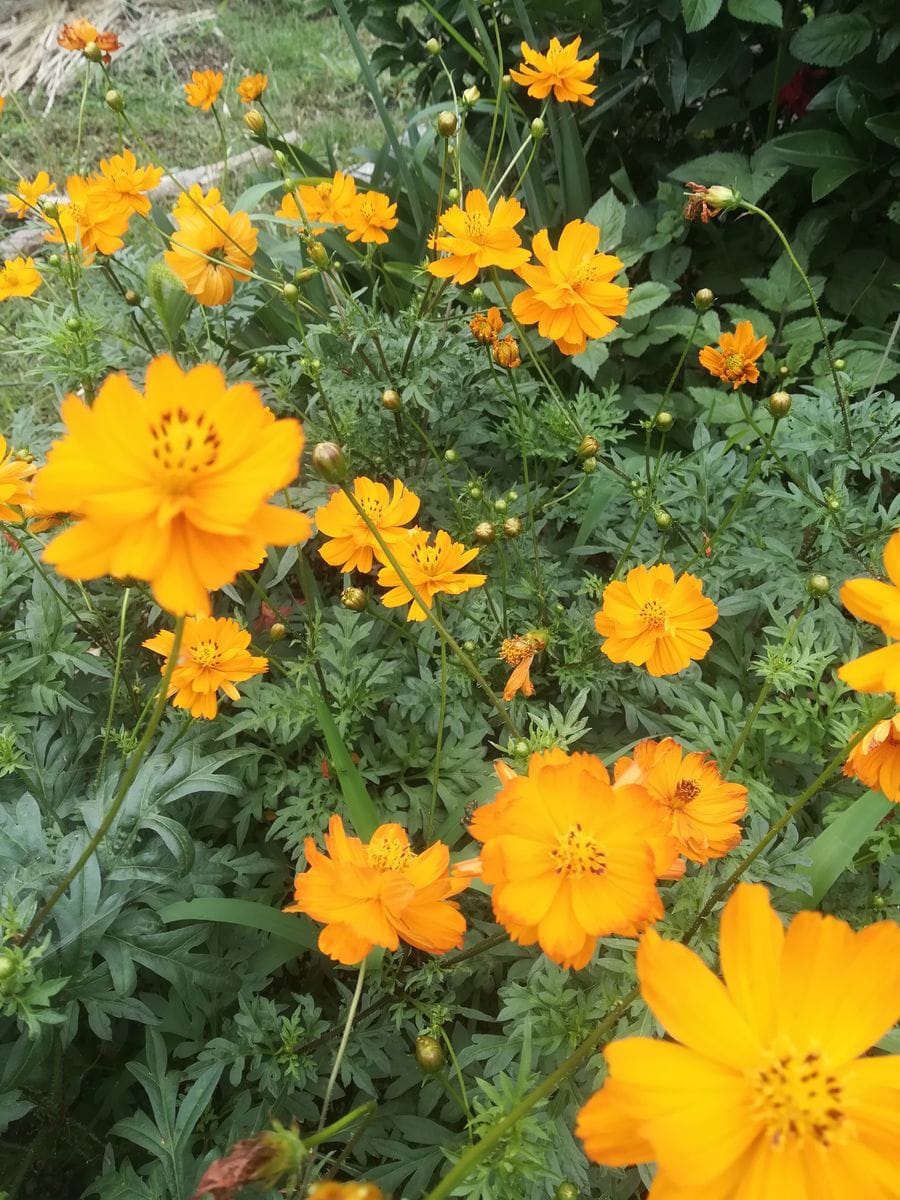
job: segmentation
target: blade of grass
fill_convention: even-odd
[[[365,841],[369,840],[379,824],[377,809],[368,793],[365,783],[340,733],[325,699],[318,687],[313,684],[311,692],[318,720],[327,743],[330,757],[333,765],[357,835]]]
[[[304,949],[314,949],[317,942],[317,932],[308,919],[300,914],[287,914],[259,902],[230,898],[215,897],[205,898],[201,897],[186,901],[178,901],[158,911],[160,917],[166,924],[178,921],[211,922],[236,925],[265,932]]]
[[[429,13],[457,43],[460,47],[464,49],[483,71],[487,72],[487,67],[484,58],[474,45],[462,36],[451,23],[446,20],[441,13],[437,10],[426,0],[421,0],[423,6]]]
[[[807,876],[812,886],[812,894],[797,897],[804,907],[815,907],[843,873],[851,867],[853,860],[860,849],[871,836],[879,824],[894,806],[881,793],[867,792],[858,799],[815,838],[808,852],[811,860],[809,866],[800,868],[801,873]]]

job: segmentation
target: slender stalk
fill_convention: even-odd
[[[111,691],[106,723],[104,730],[100,757],[95,778],[99,780],[101,778],[108,748],[118,691],[125,637],[125,624],[130,592],[130,588],[124,588],[120,614],[118,638]]]
[[[327,1084],[325,1095],[323,1099],[317,1131],[320,1135],[325,1127],[326,1116],[343,1058],[346,1050],[361,996],[365,975],[365,966],[366,962],[365,957],[360,963],[355,989],[351,1000],[346,1019],[343,1032]]]
[[[648,485],[652,483],[655,489],[659,476],[659,456],[657,462],[657,469],[652,481],[650,467],[650,446],[653,426],[660,412],[664,410],[674,385],[691,349],[703,315],[697,312],[693,326],[682,350],[681,354],[669,379],[653,418],[648,424],[646,431],[644,455],[645,459],[645,472]],[[660,453],[663,448],[660,444]]]
[[[529,130],[528,135],[511,160],[503,174],[493,187],[487,200],[490,205],[498,195],[503,184],[514,168],[519,159],[526,150],[531,147],[533,155],[537,142]],[[542,108],[539,115],[541,120],[545,117],[547,108],[546,103]],[[524,178],[525,171],[521,174]]]
[[[773,78],[773,83],[768,114],[765,141],[770,141],[774,135],[778,109],[779,83],[785,53],[790,36],[793,31],[790,20],[792,0],[785,0],[782,15],[782,27],[780,31]]]
[[[433,768],[432,791],[428,819],[426,825],[425,841],[430,845],[436,809],[439,783],[447,698],[447,649],[446,644],[442,639],[440,655],[440,694],[436,740]]]
[[[81,152],[83,136],[84,118],[89,81],[90,69],[88,65],[84,71],[82,92],[79,107],[77,127],[77,135],[75,157],[75,174],[80,176],[81,170]]]
[[[210,107],[214,117],[219,131],[222,149],[222,163],[221,192],[224,198],[227,189],[228,173],[228,142],[224,127],[216,105],[215,103]]]
[[[303,1139],[305,1146],[310,1149],[336,1136],[357,1121],[368,1116],[376,1111],[377,1105],[375,1101],[368,1101],[354,1109],[325,1128],[318,1130],[315,1134]]]

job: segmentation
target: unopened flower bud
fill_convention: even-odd
[[[840,501],[837,497],[832,495],[826,499],[826,505],[830,511],[835,512],[839,511],[841,506]]]
[[[471,484],[468,489],[468,493],[471,498],[475,500],[480,500],[483,495],[483,490],[478,484]]]
[[[85,58],[92,62],[98,63],[102,61],[103,53],[102,49],[95,41],[91,41],[84,46],[82,51]]]
[[[510,517],[504,521],[502,527],[504,535],[508,538],[512,539],[516,539],[521,536],[523,529],[522,521],[517,517]]]
[[[401,408],[402,402],[400,394],[393,388],[388,388],[383,391],[381,398],[382,407],[389,411],[397,411]]]
[[[358,587],[347,587],[342,591],[340,599],[342,606],[351,611],[358,612],[364,612],[368,606],[368,598],[364,590]]]
[[[580,1193],[579,1189],[576,1184],[569,1180],[564,1180],[559,1183],[554,1194],[554,1200],[578,1200]]]
[[[415,1049],[415,1058],[421,1070],[427,1074],[437,1073],[445,1065],[445,1054],[440,1044],[434,1037],[427,1035],[420,1035],[416,1038]]]
[[[539,117],[535,117],[532,122],[530,129],[531,136],[533,140],[540,140],[545,135],[545,123],[543,119]]]
[[[473,85],[463,90],[462,97],[463,104],[469,107],[473,107],[480,100],[481,96],[480,90],[477,86]]]
[[[441,50],[441,45],[437,38],[431,36],[425,43],[424,47],[427,53],[434,56],[440,54]]]
[[[886,901],[884,896],[880,894],[875,894],[871,900],[871,907],[876,910],[883,910],[886,906]]]
[[[472,299],[475,304],[480,305],[486,300],[486,295],[481,287],[475,287],[471,294]]]
[[[324,244],[317,240],[312,240],[307,245],[306,249],[309,259],[320,269],[324,269],[328,266],[329,260],[328,252]]]
[[[654,516],[657,528],[664,531],[670,528],[673,523],[673,518],[668,512],[660,508],[655,511]]]
[[[267,124],[265,118],[262,113],[254,109],[250,109],[244,116],[244,124],[254,135],[259,136],[265,135],[267,128]]]
[[[495,500],[493,504],[495,511],[502,513],[506,511],[508,507],[507,501],[502,497]]]
[[[830,591],[830,581],[827,575],[821,574],[812,574],[807,581],[806,588],[808,594],[814,598],[824,598]]]
[[[838,358],[834,360],[834,365],[835,369],[839,371],[843,371],[846,367],[846,361],[842,358]]]
[[[510,490],[507,494],[506,499],[507,497],[508,502],[513,503],[518,499],[518,493],[514,490]]]
[[[105,104],[114,112],[121,113],[125,109],[124,100],[120,92],[114,89],[109,89],[105,95]]]
[[[459,454],[454,448],[448,448],[444,453],[444,458],[446,462],[451,464],[456,463],[459,459]]]
[[[719,185],[715,185],[706,189],[704,198],[709,206],[718,209],[734,207],[737,203],[739,199],[738,195],[730,188]]]
[[[496,533],[496,529],[493,523],[486,521],[482,521],[476,526],[473,532],[473,536],[476,542],[485,545],[492,543],[495,539]]]
[[[768,410],[773,417],[782,418],[786,416],[790,412],[792,401],[791,395],[783,391],[778,391],[770,396],[767,403]]]
[[[8,951],[0,951],[0,986],[6,980],[12,977],[16,972],[16,964],[12,954]]]
[[[333,442],[324,442],[316,445],[312,452],[311,458],[312,464],[317,473],[328,482],[339,483],[347,478],[347,465],[345,456],[340,446]]]
[[[473,653],[476,649],[476,642],[469,640],[463,642],[463,649],[468,653]]]
[[[51,254],[46,261],[49,267],[56,269],[61,265],[61,259],[59,255],[55,254]]]
[[[458,203],[460,197],[460,193],[459,189],[455,187],[451,187],[447,192],[447,200],[451,205]]]
[[[272,641],[280,641],[285,637],[286,631],[286,626],[281,622],[276,622],[269,628],[269,636]]]
[[[581,464],[582,471],[586,474],[593,474],[598,468],[598,463],[596,457],[591,456],[584,459]]]
[[[512,82],[512,78],[510,74],[506,73],[501,77],[501,87],[503,91],[507,91],[511,88]]]
[[[633,494],[636,500],[641,501],[646,500],[648,493],[646,487],[639,485],[633,488]]]
[[[82,328],[82,320],[78,317],[74,316],[67,319],[65,323],[68,331],[75,333],[79,332]]]
[[[288,163],[288,158],[284,151],[277,149],[273,152],[273,157],[277,165],[282,168],[286,167]]]
[[[785,378],[791,373],[789,369],[786,365],[782,365],[778,367],[778,373],[780,377]]]
[[[455,113],[449,110],[444,110],[439,114],[436,122],[438,133],[445,138],[450,138],[456,133],[458,126],[458,119]]]
[[[579,459],[586,459],[595,455],[600,450],[600,442],[593,434],[586,434],[582,439],[575,453]]]
[[[296,271],[294,275],[294,282],[297,284],[302,284],[307,282],[318,274],[317,269],[310,267],[304,267]]]
[[[530,746],[529,742],[523,739],[521,739],[512,744],[511,749],[512,753],[518,757],[524,757],[528,755],[530,751]]]
[[[53,201],[47,201],[42,203],[42,212],[50,221],[56,221],[59,216],[59,207],[57,203]]]
[[[657,428],[661,431],[665,432],[671,429],[674,423],[674,416],[669,412],[664,410],[657,413],[654,420]]]
[[[701,288],[694,294],[693,301],[694,307],[701,312],[708,310],[712,305],[715,298],[713,292],[708,288]]]
[[[123,295],[125,302],[130,306],[135,307],[140,305],[141,301],[141,297],[138,292],[132,289],[127,289]]]

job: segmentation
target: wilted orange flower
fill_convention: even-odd
[[[704,658],[713,641],[705,631],[719,618],[717,606],[702,594],[702,581],[687,573],[675,578],[672,566],[659,564],[649,568],[641,564],[629,571],[625,581],[613,581],[604,589],[602,610],[595,615],[595,628],[604,639],[601,651],[614,663],[626,662],[646,667],[652,676],[661,676],[677,673],[689,665],[690,661]]]
[[[881,1200],[897,1197],[897,1126],[900,1056],[864,1055],[900,1018],[900,926],[885,920],[855,933],[843,920],[802,911],[785,932],[762,885],[740,884],[723,910],[719,945],[723,983],[692,950],[648,930],[637,951],[638,976],[644,1000],[673,1040],[632,1037],[611,1043],[604,1051],[609,1071],[603,1087],[580,1111],[576,1129],[591,1160],[610,1166],[655,1162],[658,1166],[647,1200],[773,1200],[864,1197]]]
[[[346,572],[357,570],[369,572],[373,565],[373,553],[379,548],[375,537],[342,491],[338,491],[314,514],[317,527],[328,539],[318,551],[327,563]],[[353,494],[385,542],[392,547],[407,538],[409,531],[406,527],[419,511],[420,499],[399,480],[394,479],[391,494],[385,485],[365,477],[357,477],[353,482]]]
[[[166,264],[202,306],[218,306],[228,302],[233,295],[234,281],[248,278],[257,244],[257,231],[252,227],[248,213],[241,211],[231,213],[223,203],[217,203],[208,208],[205,202],[191,214],[187,206],[194,203],[189,199],[172,213],[179,228],[171,237],[171,249],[162,254]]]
[[[111,54],[122,48],[116,34],[112,31],[100,32],[87,19],[79,18],[64,25],[57,39],[58,46],[71,51],[83,51],[93,43],[102,51],[103,62],[109,63]]]
[[[268,87],[268,76],[263,73],[257,73],[243,78],[236,86],[237,93],[242,103],[249,104],[257,100]]]
[[[304,913],[325,925],[318,938],[319,950],[335,960],[348,965],[360,962],[376,944],[395,951],[402,941],[431,954],[442,954],[462,944],[466,928],[465,920],[451,897],[467,887],[467,881],[449,876],[449,847],[439,841],[420,854],[412,852],[405,829],[396,824],[379,825],[368,844],[346,834],[340,816],[333,815],[325,838],[326,854],[319,852],[312,837],[305,840],[307,870],[294,879],[294,902],[283,911]]]
[[[726,331],[719,338],[719,347],[705,346],[699,352],[699,362],[710,373],[726,382],[730,382],[734,390],[747,383],[756,383],[760,374],[755,364],[766,348],[767,340],[764,335],[757,338],[750,321],[739,321],[733,333]]]
[[[741,785],[723,780],[715,764],[704,753],[694,752],[684,753],[682,747],[670,737],[658,742],[647,740],[635,746],[633,758],[624,756],[615,763],[614,774],[617,782],[639,784],[659,807],[677,846],[678,853],[695,862],[702,863],[724,856],[740,842],[742,832],[736,822],[747,812],[747,789]]]
[[[131,209],[117,200],[112,200],[106,186],[80,176],[69,176],[66,185],[69,203],[60,205],[56,219],[42,214],[52,230],[45,235],[45,240],[52,243],[65,243],[71,246],[80,245],[86,258],[91,258],[97,252],[110,256],[124,246],[123,235],[127,232]]]
[[[857,778],[870,790],[880,790],[887,799],[896,803],[900,801],[900,715],[877,723],[850,752],[843,768],[843,775]]]
[[[578,56],[582,39],[578,37],[564,46],[557,37],[552,37],[546,55],[536,51],[524,41],[519,46],[525,62],[519,64],[519,68],[510,70],[509,75],[519,84],[527,87],[529,96],[539,99],[546,99],[552,90],[555,99],[560,102],[581,103],[590,107],[596,102],[590,97],[598,85],[587,82],[593,73],[599,58],[598,52],[586,60],[579,60]]]
[[[348,223],[357,193],[354,177],[337,171],[331,180],[325,180],[313,185],[303,185],[283,197],[282,205],[274,215],[302,222],[309,225],[313,233],[320,233],[329,225],[344,225]]]
[[[545,649],[547,644],[546,631],[540,630],[504,639],[500,647],[499,658],[514,668],[504,688],[503,699],[508,702],[520,691],[526,698],[534,695],[534,687],[530,677],[530,669],[536,654]]]
[[[286,1128],[274,1120],[275,1128],[234,1143],[223,1157],[215,1159],[206,1169],[191,1200],[233,1200],[248,1185],[255,1184],[262,1190],[270,1190],[294,1177],[307,1152],[295,1128]]]
[[[348,230],[347,241],[354,242],[384,244],[388,242],[388,231],[394,229],[399,222],[396,216],[397,206],[386,194],[376,191],[368,191],[356,195],[349,207],[345,221]]]
[[[525,217],[525,210],[517,199],[499,197],[492,212],[483,190],[473,189],[466,194],[463,208],[455,204],[442,214],[431,246],[445,256],[428,263],[428,271],[438,278],[452,278],[455,283],[466,283],[472,280],[481,269],[493,266],[513,270],[527,262],[531,253],[523,247],[515,226]]]
[[[0,268],[0,301],[15,297],[29,297],[36,291],[42,282],[40,273],[35,266],[33,258],[26,258],[18,257],[11,260],[5,260]]]
[[[303,444],[303,428],[293,419],[276,420],[251,383],[228,385],[219,367],[206,363],[185,372],[168,356],[159,356],[147,367],[145,392],[138,391],[123,372],[106,377],[91,407],[71,394],[62,404],[62,419],[68,431],[50,447],[46,465],[34,479],[34,499],[45,511],[72,512],[78,521],[50,542],[43,557],[68,578],[91,579],[107,574],[121,578],[130,576],[149,582],[159,606],[174,614],[210,614],[208,592],[233,581],[239,571],[254,569],[264,557],[266,544],[289,545],[306,539],[312,530],[307,516],[271,505],[267,501],[296,478]]]
[[[499,365],[508,369],[514,369],[521,365],[518,342],[511,334],[494,340],[491,351],[493,360]]]
[[[105,194],[111,207],[119,207],[130,215],[134,213],[146,216],[151,212],[151,203],[145,194],[158,186],[163,174],[162,168],[151,165],[138,167],[135,156],[131,150],[125,149],[122,153],[100,161],[100,175],[92,176],[89,181],[99,195]]]
[[[476,340],[483,345],[490,345],[495,342],[504,323],[500,310],[496,307],[490,307],[486,313],[476,313],[469,322],[469,328]]]
[[[537,324],[540,335],[553,339],[563,354],[574,355],[584,350],[587,338],[601,338],[617,327],[612,318],[624,314],[628,303],[628,288],[611,282],[624,267],[618,256],[596,253],[600,238],[599,227],[574,219],[563,228],[556,250],[552,247],[546,229],[540,230],[533,239],[532,248],[538,263],[519,266],[516,272],[528,286],[513,297],[512,314],[523,324]]]
[[[190,106],[199,108],[205,111],[209,111],[217,99],[224,82],[223,73],[210,70],[192,71],[191,82],[183,85],[187,102]]]
[[[674,861],[676,850],[656,807],[642,788],[630,786],[611,787],[606,767],[595,756],[556,749],[531,755],[526,777],[500,771],[502,785],[494,801],[475,810],[468,831],[483,844],[480,858],[481,878],[493,886],[492,901],[495,917],[515,941],[526,946],[537,942],[545,954],[563,967],[584,967],[591,958],[598,937],[614,934],[633,936],[664,913],[655,883]]]
[[[859,619],[879,627],[888,638],[900,639],[900,531],[889,537],[883,555],[884,566],[890,582],[886,583],[872,579],[857,579],[846,581],[841,589],[840,598],[845,607]],[[839,678],[851,688],[864,692],[894,692],[900,703],[900,640],[866,654],[840,667],[837,673]]]
[[[56,187],[46,171],[40,171],[32,181],[22,178],[18,180],[15,193],[6,193],[8,212],[15,215],[18,219],[22,219],[37,208],[40,197],[53,191]]]
[[[30,491],[28,481],[35,472],[35,467],[33,463],[19,458],[8,451],[6,439],[0,434],[0,521],[11,523],[20,523],[23,517],[22,508],[30,501]]]
[[[217,694],[221,689],[232,701],[241,698],[235,684],[267,671],[269,661],[264,657],[251,655],[248,649],[252,636],[232,619],[210,617],[186,618],[177,664],[172,673],[167,695],[174,698],[174,707],[188,709],[192,717],[213,719],[217,712]],[[142,643],[144,647],[164,656],[161,672],[165,671],[174,644],[174,632],[164,630]]]
[[[415,527],[404,539],[391,546],[392,553],[428,608],[432,608],[434,597],[438,594],[458,595],[473,588],[482,586],[486,578],[483,574],[461,573],[461,568],[473,560],[479,553],[479,548],[467,549],[460,543],[454,542],[446,531],[440,530],[435,533],[433,544],[429,542],[430,533]],[[379,585],[388,589],[381,600],[385,607],[397,607],[410,603],[406,621],[421,621],[427,619],[427,613],[414,598],[391,565],[385,565],[379,572],[377,579]],[[376,556],[383,562],[383,555],[376,549]]]

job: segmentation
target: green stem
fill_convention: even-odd
[[[360,963],[356,984],[347,1015],[342,1035],[328,1080],[325,1095],[323,1099],[317,1133],[321,1134],[324,1129],[327,1112],[343,1058],[348,1044],[353,1024],[362,993],[365,974],[366,961],[364,957]]]
[[[219,131],[222,148],[222,164],[221,193],[224,198],[227,189],[228,173],[228,143],[225,131],[216,104],[213,104],[211,108],[214,117]]]
[[[101,777],[106,757],[115,709],[121,672],[121,667],[125,637],[125,624],[130,592],[130,588],[124,588],[120,614],[118,638],[109,706],[104,730],[100,757],[95,778],[99,781]]]
[[[81,175],[81,151],[83,135],[84,117],[88,88],[90,69],[88,65],[84,70],[83,85],[78,114],[76,147],[75,156],[75,175]]]
[[[368,1101],[354,1109],[325,1128],[308,1137],[303,1139],[306,1148],[310,1149],[336,1136],[357,1121],[366,1117],[377,1110],[377,1105],[375,1101]]]
[[[702,313],[697,312],[693,326],[682,350],[681,354],[669,379],[653,418],[647,427],[645,441],[645,468],[647,483],[651,485],[650,464],[650,446],[653,426],[660,412],[664,410],[674,385],[690,351],[694,344],[694,339],[702,318]],[[659,460],[653,483],[654,489],[659,476]],[[660,444],[660,453],[663,448]]]
[[[781,28],[774,70],[773,83],[768,114],[765,141],[770,141],[774,135],[778,109],[779,83],[784,56],[792,30],[789,18],[791,5],[791,0],[785,0],[783,7]]]
[[[442,639],[440,655],[440,695],[438,715],[438,721],[433,769],[432,791],[428,818],[426,828],[425,840],[427,844],[431,843],[434,820],[437,802],[443,741],[444,725],[446,715],[447,693],[447,657],[446,644]]]

